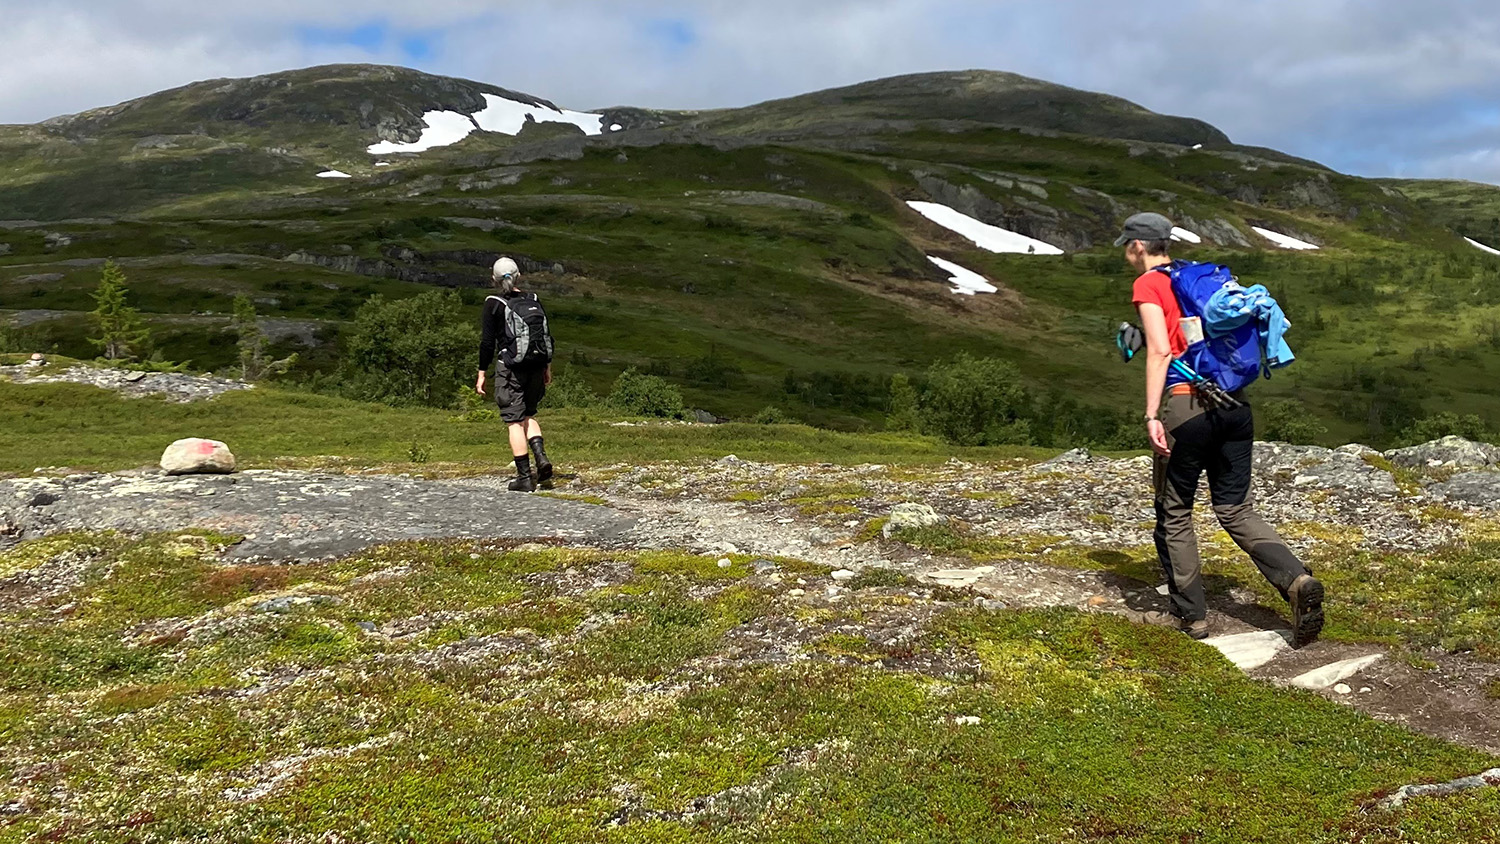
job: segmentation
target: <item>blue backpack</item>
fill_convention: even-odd
[[[1216,334],[1210,330],[1209,303],[1226,285],[1239,285],[1228,267],[1206,263],[1174,262],[1169,268],[1159,268],[1170,277],[1173,291],[1185,318],[1198,318],[1203,326],[1203,337],[1190,345],[1180,359],[1200,375],[1215,382],[1227,393],[1234,393],[1254,383],[1262,374],[1262,352],[1258,326],[1254,320],[1249,320],[1227,331]]]

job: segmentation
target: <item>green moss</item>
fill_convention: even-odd
[[[858,591],[867,589],[886,588],[916,588],[919,584],[909,576],[893,570],[881,567],[868,567],[858,573],[856,577],[849,581],[846,585],[852,590]]]

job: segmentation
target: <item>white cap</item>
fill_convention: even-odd
[[[508,257],[501,257],[495,263],[493,267],[493,278],[498,281],[506,276],[519,277],[521,273],[517,263],[512,259]]]

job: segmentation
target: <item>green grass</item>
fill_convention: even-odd
[[[269,388],[229,394],[205,403],[174,404],[154,399],[129,400],[99,389],[78,385],[18,385],[0,381],[0,471],[27,473],[39,466],[68,466],[81,469],[114,470],[154,464],[167,444],[180,437],[205,436],[227,442],[244,468],[284,465],[362,466],[407,462],[413,441],[431,447],[431,463],[409,468],[434,472],[492,471],[508,460],[507,436],[501,424],[453,422],[448,411],[397,408]],[[853,464],[888,462],[937,463],[955,456],[979,460],[1046,454],[1045,450],[1006,448],[966,449],[951,447],[935,439],[897,434],[846,434],[800,426],[751,425],[615,427],[588,412],[560,410],[540,416],[552,452],[563,465],[719,458],[732,453],[749,460]]]
[[[41,597],[21,591],[0,615],[5,670],[0,696],[0,797],[25,800],[0,829],[0,841],[282,840],[795,841],[1061,841],[1103,837],[1136,842],[1346,841],[1350,829],[1383,841],[1420,833],[1430,842],[1488,829],[1493,795],[1413,802],[1397,812],[1366,812],[1374,798],[1402,784],[1468,775],[1498,761],[1367,718],[1315,696],[1249,681],[1213,651],[1172,632],[1069,611],[990,613],[857,591],[834,612],[814,611],[776,586],[753,586],[740,559],[728,570],[693,555],[553,549],[530,552],[466,542],[392,545],[341,561],[298,568],[292,591],[341,597],[284,614],[255,612],[255,604],[290,587],[246,576],[237,590],[208,589],[224,538],[179,534],[128,541],[108,535],[26,544],[1,556],[12,564],[90,547],[99,558],[69,594]],[[166,607],[198,618],[202,632],[152,647],[126,645]],[[760,661],[743,649],[759,635],[792,636],[804,659]],[[887,641],[889,620],[926,608],[913,638]],[[65,600],[93,608],[90,615],[60,618],[51,609]],[[139,585],[159,590],[155,604],[139,606]],[[372,621],[391,633],[365,634],[355,622]],[[874,579],[865,586],[905,588],[906,582]],[[67,758],[67,765],[34,765],[34,759]],[[120,564],[150,558],[152,571]]]

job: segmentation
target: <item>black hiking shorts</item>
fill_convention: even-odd
[[[496,368],[495,394],[502,421],[508,424],[518,424],[537,414],[539,404],[546,394],[545,367],[512,370],[502,365]]]

